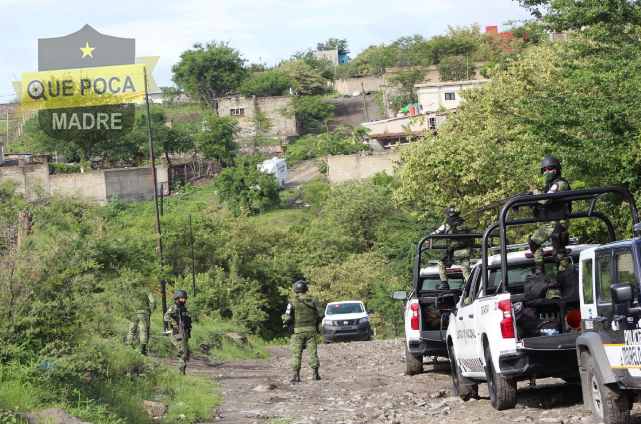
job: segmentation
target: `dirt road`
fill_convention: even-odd
[[[391,423],[395,424],[438,423],[546,423],[550,424],[593,423],[591,415],[582,409],[581,387],[553,379],[539,380],[536,386],[530,387],[528,382],[519,382],[519,400],[515,409],[498,412],[490,405],[486,385],[480,385],[480,399],[464,402],[453,396],[448,362],[425,365],[425,373],[415,376],[405,376],[404,351],[402,340],[377,340],[373,341],[319,345],[322,381],[311,381],[311,369],[307,365],[307,353],[303,354],[302,383],[290,384],[291,372],[290,346],[268,347],[273,356],[269,359],[232,362],[191,370],[211,375],[219,382],[225,404],[216,410],[216,418],[209,423],[293,423],[304,424],[337,423]],[[641,423],[641,408],[634,406],[632,423]]]

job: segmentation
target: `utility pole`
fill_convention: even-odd
[[[361,80],[362,95],[363,99],[364,109],[366,117],[366,121],[369,122],[369,119],[367,105],[365,95],[364,86],[362,81]]]
[[[161,231],[159,213],[157,178],[156,174],[151,125],[148,87],[147,82],[146,67],[145,69],[144,77],[145,79],[145,95],[147,118],[148,139],[149,147],[149,153],[152,176],[153,192],[153,197],[155,209],[155,218],[157,241],[157,253],[160,265],[162,268],[162,246]],[[160,285],[162,300],[162,309],[163,317],[166,312],[167,306],[165,280],[161,278]],[[163,321],[163,331],[167,332],[167,322]]]

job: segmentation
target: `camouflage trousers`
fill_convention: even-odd
[[[461,265],[463,276],[466,282],[469,277],[470,273],[470,261],[471,249],[468,247],[458,250],[454,250],[452,257],[453,262]],[[440,279],[442,281],[447,281],[446,267],[443,261],[439,260],[438,266]]]
[[[312,369],[319,369],[320,364],[317,352],[317,335],[316,331],[305,331],[292,334],[291,336],[292,358],[292,366],[294,371],[297,372],[301,369],[301,363],[302,353],[305,347],[307,349],[309,357],[309,364]]]
[[[138,333],[139,340],[141,344],[148,344],[149,338],[150,314],[142,312],[143,313],[136,313],[129,317],[129,327],[127,336],[126,343],[130,345],[134,345],[134,341],[136,337],[136,333]]]
[[[542,224],[530,237],[532,244],[531,249],[536,263],[543,263],[544,260],[541,245],[550,239],[557,223],[556,221],[550,221]],[[563,271],[567,269],[569,265],[569,261],[565,252],[556,252],[555,258],[558,263],[558,270]],[[568,223],[561,220],[560,225],[567,231],[568,227]],[[566,259],[561,260],[562,258]]]
[[[178,358],[179,372],[184,373],[186,368],[187,362],[187,356],[185,352],[183,352],[182,340],[175,339],[172,334],[171,341],[174,346],[178,352]],[[187,343],[187,348],[190,353],[190,349]]]

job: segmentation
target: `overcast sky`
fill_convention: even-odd
[[[248,63],[265,63],[270,67],[298,51],[310,48],[330,38],[347,39],[352,58],[371,45],[387,44],[401,37],[419,34],[426,38],[446,33],[448,26],[468,26],[477,22],[483,28],[496,24],[501,32],[508,21],[529,19],[530,15],[514,0],[418,0],[414,1],[376,0],[247,0],[240,1],[202,0],[129,0],[93,0],[0,0],[0,103],[6,103],[14,97],[11,81],[22,80],[21,73],[38,71],[38,38],[60,37],[78,31],[87,23],[102,34],[136,39],[136,56],[161,56],[153,74],[158,86],[173,86],[171,68],[179,59],[180,54],[198,42],[221,40],[240,51]]]

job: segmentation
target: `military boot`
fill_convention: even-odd
[[[147,350],[147,346],[146,344],[142,344],[141,346],[141,350],[140,351],[142,355],[147,356],[148,352]]]
[[[313,373],[313,375],[312,379],[317,381],[321,380],[321,377],[320,377],[318,368],[314,368]]]
[[[535,274],[533,275],[541,276],[545,275],[544,267],[544,263],[535,262]]]
[[[450,287],[448,282],[446,281],[441,281],[440,284],[435,287],[436,290],[450,290]]]
[[[186,365],[180,365],[179,368],[179,373],[182,375],[186,375]]]
[[[301,381],[300,378],[299,373],[300,375],[300,371],[295,371],[294,374],[293,378],[289,381],[292,383],[297,383]]]

